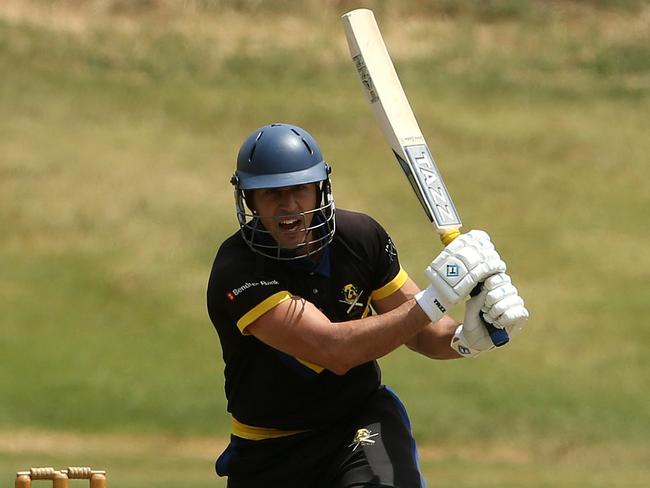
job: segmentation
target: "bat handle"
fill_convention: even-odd
[[[444,231],[441,235],[440,233],[440,239],[445,246],[449,244],[458,237],[461,235],[460,230],[456,228],[455,228]]]
[[[493,343],[496,347],[500,347],[509,342],[509,337],[507,331],[504,329],[498,328],[490,324],[481,317],[485,327],[486,328]],[[456,238],[460,235],[460,230],[456,228],[447,230],[439,236],[445,246],[452,242]],[[480,293],[482,284],[479,283],[471,292],[470,296],[475,296]]]
[[[493,343],[497,347],[501,347],[509,342],[509,337],[507,331],[504,329],[495,327],[495,326],[489,323],[481,316],[483,324],[487,330],[490,337]],[[473,297],[480,293],[482,285],[480,282],[472,291],[469,295]]]

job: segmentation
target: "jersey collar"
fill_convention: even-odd
[[[293,261],[288,261],[289,265],[297,268],[311,274],[318,274],[326,278],[331,277],[330,254],[330,245],[328,244],[323,248],[321,256],[318,262],[314,262],[307,258],[298,259]]]

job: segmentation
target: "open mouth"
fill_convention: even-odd
[[[298,218],[286,218],[278,221],[278,225],[279,229],[283,232],[292,233],[300,231],[304,229],[302,224],[302,220]]]

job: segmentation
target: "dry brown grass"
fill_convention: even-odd
[[[466,27],[464,20],[446,15],[421,15],[416,11],[409,14],[408,5],[400,6],[399,2],[351,2],[344,0],[330,0],[323,2],[303,2],[301,9],[290,8],[281,1],[277,9],[260,8],[260,1],[244,0],[238,2],[187,0],[181,2],[169,0],[94,0],[90,1],[70,0],[4,0],[0,5],[0,19],[12,23],[24,23],[79,35],[87,34],[110,25],[110,30],[137,37],[143,31],[173,32],[195,39],[213,41],[222,55],[227,56],[244,46],[248,51],[259,52],[270,46],[291,49],[321,43],[324,53],[331,52],[332,45],[337,47],[336,56],[347,49],[341,36],[337,17],[349,9],[361,6],[376,8],[382,28],[391,45],[391,51],[396,57],[411,58],[434,53],[458,37]],[[540,51],[556,37],[561,40],[568,38],[585,39],[596,35],[598,43],[647,42],[650,30],[650,3],[645,4],[637,14],[622,10],[598,10],[582,3],[556,2],[549,6],[543,15],[529,23],[507,18],[487,22],[475,21],[473,43],[485,51],[496,49],[522,49],[521,42],[526,42],[531,51]],[[553,29],[545,29],[538,37],[530,34],[535,22],[543,22],[549,18],[554,18]],[[590,43],[585,42],[583,48],[587,57],[590,50]],[[313,22],[314,15],[318,16],[320,22]]]

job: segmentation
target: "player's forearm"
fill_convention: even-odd
[[[405,344],[411,349],[432,359],[456,359],[462,357],[450,347],[451,340],[459,323],[454,319],[445,315],[435,324],[429,324]]]
[[[429,319],[415,301],[411,299],[389,312],[380,315],[372,316],[357,320],[333,324],[334,333],[327,345],[328,364],[327,368],[338,374],[343,374],[352,368],[369,361],[380,358],[404,344],[421,331],[429,323]]]

